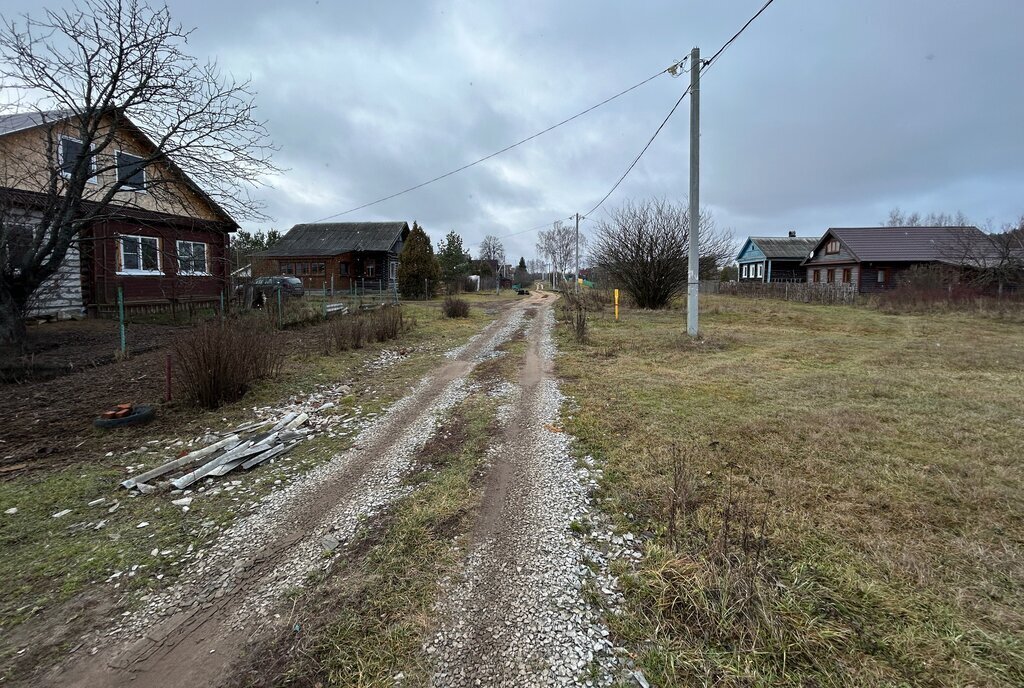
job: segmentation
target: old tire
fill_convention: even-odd
[[[155,407],[148,405],[139,405],[134,408],[132,413],[121,418],[108,419],[96,418],[93,422],[94,426],[98,428],[108,429],[143,424],[152,420],[155,416]]]

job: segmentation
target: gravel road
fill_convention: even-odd
[[[498,415],[504,426],[503,436],[490,453],[487,489],[461,574],[444,582],[444,596],[438,604],[439,630],[423,649],[433,661],[433,686],[610,685],[615,674],[617,658],[599,613],[584,596],[589,584],[614,607],[616,598],[614,579],[607,575],[605,556],[574,531],[589,529],[592,520],[589,493],[593,478],[587,466],[577,466],[570,452],[570,439],[558,425],[564,399],[551,372],[555,348],[551,336],[553,317],[551,305],[540,308],[529,331],[527,352],[516,388]],[[594,533],[596,540],[606,539],[604,534]]]
[[[506,310],[467,345],[454,351],[406,397],[395,404],[357,437],[354,446],[286,487],[268,495],[260,507],[225,530],[204,556],[194,559],[175,585],[151,597],[136,611],[82,642],[92,655],[60,666],[43,682],[54,685],[99,687],[124,685],[129,680],[146,687],[220,685],[232,661],[243,651],[245,644],[273,620],[271,613],[289,587],[301,585],[308,574],[332,562],[324,551],[340,550],[362,524],[406,493],[401,483],[416,454],[434,433],[442,416],[469,394],[468,374],[521,327],[526,301]]]

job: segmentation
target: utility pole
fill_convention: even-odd
[[[579,293],[580,289],[579,280],[579,270],[580,266],[579,259],[579,227],[580,217],[579,213],[576,213],[575,218],[575,273],[574,292]]]
[[[691,83],[690,88],[690,154],[689,187],[689,237],[687,308],[687,334],[692,337],[698,337],[699,281],[699,115],[699,82],[702,65],[698,46],[691,49],[690,60]]]

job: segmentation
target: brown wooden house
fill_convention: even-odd
[[[9,250],[19,250],[38,225],[53,191],[48,185],[51,169],[61,170],[88,155],[92,168],[99,170],[83,194],[82,210],[101,207],[96,204],[117,183],[123,183],[103,212],[78,232],[57,272],[33,294],[29,314],[44,315],[114,312],[120,288],[127,309],[165,308],[176,304],[217,304],[228,284],[228,234],[238,228],[234,220],[181,170],[166,158],[145,164],[141,161],[154,158],[155,145],[120,112],[110,114],[103,125],[113,132],[112,143],[101,151],[87,151],[76,136],[77,122],[71,113],[55,111],[14,114],[0,117],[0,221]]]
[[[355,223],[316,223],[295,225],[276,245],[253,256],[253,276],[289,275],[301,278],[306,289],[335,291],[364,290],[395,291],[397,287],[397,270],[400,252],[410,231],[408,222],[359,222]]]
[[[881,292],[898,286],[901,276],[917,265],[944,265],[956,269],[973,269],[993,248],[988,236],[975,226],[961,227],[886,227],[830,228],[817,243],[808,258],[802,262],[810,283],[854,284],[859,293]]]

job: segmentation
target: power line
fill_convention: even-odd
[[[615,191],[633,169],[646,152],[685,98],[690,92],[690,86],[688,86],[638,154],[632,161],[624,172],[599,202],[584,215],[588,216],[599,208]],[[690,65],[690,69],[699,68],[702,73],[708,69],[735,40],[771,5],[774,0],[767,0],[760,9],[727,41],[707,60],[703,60],[701,65]]]
[[[640,82],[625,89],[586,109],[540,131],[492,153],[445,173],[423,182],[375,200],[320,219],[314,222],[321,222],[345,215],[383,202],[405,194],[446,178],[484,162],[539,137],[576,119],[644,85],[665,73],[676,69],[680,63],[677,62]]]

